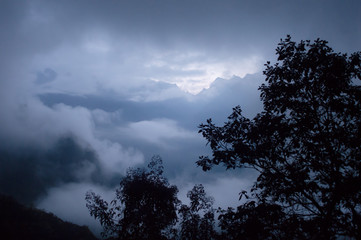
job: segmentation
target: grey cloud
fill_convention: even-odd
[[[260,111],[261,107],[259,96],[258,88],[263,81],[264,77],[261,73],[260,74],[248,75],[244,78],[234,77],[230,79],[216,79],[209,89],[207,89],[195,96],[188,94],[179,92],[169,98],[159,98],[149,99],[149,97],[139,98],[138,101],[129,101],[135,96],[129,95],[125,98],[121,95],[107,92],[101,95],[84,95],[80,96],[57,93],[53,94],[40,94],[39,97],[42,102],[50,107],[55,105],[61,103],[74,107],[79,106],[92,110],[97,109],[101,109],[107,112],[121,111],[124,120],[133,122],[158,118],[167,118],[179,120],[182,124],[187,122],[198,125],[197,121],[201,121],[208,116],[225,116],[236,105],[240,104],[244,110],[248,112],[250,116]],[[175,88],[173,84],[160,83],[156,83],[154,95],[159,94],[159,89],[165,91]],[[136,97],[139,91],[147,91],[152,92],[152,87],[148,88],[142,86],[141,90],[134,91]]]
[[[297,37],[309,38],[322,37],[330,40],[335,39],[341,48],[357,49],[361,31],[346,25],[360,21],[360,17],[357,11],[357,1],[342,2],[338,1],[305,1],[299,2],[277,1],[260,1],[256,4],[252,1],[213,1],[206,4],[202,1],[144,1],[140,2],[128,1],[113,1],[109,2],[99,1],[33,1],[29,3],[20,2],[16,6],[5,1],[1,4],[19,13],[4,12],[3,16],[8,18],[3,23],[8,23],[11,15],[10,23],[16,24],[16,22],[23,24],[28,32],[23,32],[25,39],[34,39],[26,44],[28,48],[43,52],[48,47],[54,47],[66,41],[76,44],[83,38],[85,33],[94,29],[100,29],[111,34],[116,39],[130,39],[143,46],[150,46],[154,48],[183,50],[191,48],[198,51],[217,52],[218,57],[242,53],[247,55],[248,50],[271,53],[279,38],[291,33]],[[343,34],[334,33],[342,30]],[[321,32],[317,37],[314,32]],[[349,37],[355,34],[359,37]],[[15,27],[8,26],[14,31]],[[347,21],[338,21],[343,18]]]
[[[78,107],[72,108],[63,104],[58,104],[49,109],[31,96],[25,96],[23,100],[10,104],[1,103],[2,110],[7,113],[0,118],[0,137],[2,144],[0,148],[0,192],[15,196],[20,201],[29,203],[47,195],[47,189],[54,187],[58,187],[64,184],[84,182],[103,184],[107,186],[113,186],[118,183],[119,179],[125,172],[127,168],[143,162],[143,155],[137,150],[133,148],[125,148],[118,143],[105,139],[98,139],[92,124],[92,114],[87,109]]]
[[[163,81],[174,82],[177,78],[186,78],[191,83],[193,77],[205,73],[202,67],[187,69],[183,67],[190,63],[202,63],[204,67],[215,61],[219,63],[228,62],[224,67],[229,67],[229,62],[236,62],[256,56],[269,60],[274,58],[274,48],[281,37],[291,33],[297,39],[313,39],[320,37],[329,40],[335,48],[341,51],[354,51],[358,49],[361,30],[353,24],[361,20],[357,10],[360,5],[357,1],[342,2],[338,1],[304,1],[300,2],[278,1],[260,1],[256,4],[252,1],[211,1],[206,4],[202,1],[146,1],[142,2],[126,1],[113,1],[109,2],[99,1],[38,1],[13,3],[4,0],[1,4],[3,10],[1,23],[7,33],[2,35],[2,54],[0,61],[7,64],[0,70],[6,72],[8,67],[24,66],[28,70],[38,72],[47,67],[54,69],[61,77],[49,86],[49,91],[71,91],[75,93],[93,93],[97,91],[96,86],[113,89],[124,94],[133,90],[130,86],[141,80],[155,78]],[[159,58],[158,54],[168,65],[145,67]],[[102,53],[90,53],[85,49],[89,43]],[[6,85],[13,84],[7,75],[1,81],[7,80]],[[202,53],[193,57],[193,53]],[[216,78],[221,76],[214,76],[209,82]]]
[[[43,103],[50,107],[63,103],[73,107],[80,106],[89,109],[98,116],[95,123],[98,130],[98,135],[102,138],[121,143],[124,146],[136,146],[144,155],[146,159],[150,159],[153,154],[160,154],[163,158],[170,178],[175,178],[186,173],[188,179],[197,180],[207,180],[207,174],[203,175],[201,169],[196,168],[195,162],[201,154],[208,154],[209,149],[205,146],[205,142],[197,132],[197,126],[211,117],[218,123],[224,122],[234,106],[241,105],[246,116],[252,117],[262,109],[259,97],[258,87],[264,78],[261,74],[248,75],[244,78],[234,77],[230,79],[217,79],[211,87],[195,96],[190,95],[180,98],[151,101],[140,101],[136,102],[127,100],[115,95],[107,95],[99,96],[95,95],[77,96],[62,94],[47,94],[39,96]],[[173,85],[163,85],[163,88],[170,87]],[[219,174],[224,171],[220,169]]]
[[[0,154],[0,192],[13,196],[23,203],[32,203],[44,196],[49,188],[61,185],[65,183],[74,182],[80,182],[87,181],[101,183],[106,179],[100,169],[100,164],[95,152],[91,149],[83,148],[71,137],[66,137],[58,140],[55,144],[45,151],[38,149],[24,147],[11,151],[11,149],[1,149]]]
[[[44,69],[44,70],[37,73],[37,77],[35,81],[35,83],[40,84],[42,84],[50,82],[55,80],[57,76],[57,74],[54,70],[50,68],[49,68]]]

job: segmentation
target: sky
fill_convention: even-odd
[[[206,191],[216,199],[215,206],[237,206],[239,192],[250,187],[256,176],[254,172],[242,170],[227,171],[220,167],[205,173],[195,163],[200,155],[212,154],[197,127],[211,117],[218,125],[223,123],[236,105],[240,105],[245,116],[251,118],[262,110],[258,88],[264,80],[262,73],[266,61],[276,62],[275,50],[280,40],[290,34],[294,41],[324,39],[337,52],[351,53],[360,50],[361,36],[361,2],[357,0],[333,0],[215,1],[182,0],[146,1],[94,0],[60,1],[50,0],[12,1],[0,0],[0,192],[12,195],[20,201],[52,212],[64,219],[82,225],[89,225],[95,233],[100,229],[89,215],[84,200],[86,191],[92,190],[111,200],[115,188],[129,167],[145,167],[153,155],[160,155],[163,159],[166,175],[171,183],[179,186],[179,199],[186,200],[186,194],[196,183],[203,183]]]

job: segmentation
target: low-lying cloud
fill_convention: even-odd
[[[194,132],[179,127],[175,120],[167,119],[153,119],[151,120],[146,120],[135,122],[130,123],[124,128],[119,129],[119,134],[126,134],[127,137],[135,139],[140,141],[144,141],[149,142],[153,144],[158,145],[164,148],[171,148],[175,147],[171,145],[172,139],[186,139],[193,138],[197,137]]]

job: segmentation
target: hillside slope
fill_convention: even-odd
[[[95,240],[97,239],[86,226],[80,226],[64,221],[52,214],[33,208],[26,207],[20,204],[11,198],[6,196],[0,195],[0,238],[9,240],[26,239],[35,239],[39,240],[43,239],[52,240],[61,240],[65,239],[70,240]]]

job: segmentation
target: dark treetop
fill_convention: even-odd
[[[274,64],[267,62],[265,71],[266,81],[260,88],[264,110],[251,120],[242,116],[240,106],[235,107],[224,126],[215,126],[210,118],[206,124],[200,124],[200,131],[207,140],[213,152],[212,158],[201,156],[197,163],[205,170],[210,170],[212,166],[221,164],[228,168],[252,168],[258,171],[259,175],[252,189],[252,196],[260,202],[280,205],[289,218],[306,223],[313,222],[313,231],[318,233],[317,238],[332,239],[341,234],[361,239],[361,90],[359,85],[361,76],[360,65],[361,61],[360,52],[349,55],[334,52],[324,40],[293,42],[289,36],[280,42],[276,52],[279,60]],[[312,231],[305,225],[298,224],[302,232]]]

